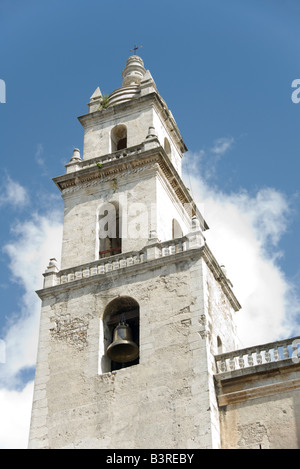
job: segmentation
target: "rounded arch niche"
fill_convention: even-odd
[[[127,127],[123,124],[119,124],[114,127],[111,131],[111,151],[113,152],[127,148]]]
[[[135,365],[139,363],[139,357],[131,361],[123,363],[111,360],[107,354],[107,350],[114,340],[114,333],[117,326],[124,321],[125,321],[129,328],[131,333],[132,341],[139,347],[140,324],[139,315],[140,310],[138,302],[134,298],[127,296],[119,296],[108,303],[104,310],[101,323],[100,340],[100,355],[99,372],[102,373],[108,372]]]

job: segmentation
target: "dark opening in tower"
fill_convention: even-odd
[[[105,354],[110,362],[109,371],[112,371],[138,364],[139,362],[139,328],[139,305],[132,297],[123,296],[115,299],[109,303],[105,309],[103,322],[104,328],[104,346]]]
[[[127,148],[127,129],[125,125],[121,124],[114,127],[111,132],[111,151],[113,152]]]

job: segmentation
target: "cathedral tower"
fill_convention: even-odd
[[[88,104],[88,113],[79,117],[84,133],[83,156],[76,148],[64,174],[53,179],[64,199],[64,223],[60,269],[53,258],[44,274],[44,287],[37,293],[42,301],[40,332],[29,448],[220,448],[219,414],[214,385],[215,354],[236,348],[234,316],[240,306],[232,291],[230,282],[205,242],[205,231],[208,227],[181,178],[182,155],[187,150],[173,116],[157,90],[155,82],[139,56],[133,55],[127,61],[122,76],[122,85],[106,98],[97,87]]]

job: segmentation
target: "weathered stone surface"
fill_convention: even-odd
[[[63,196],[65,207],[61,267],[52,258],[44,275],[44,287],[38,293],[42,301],[39,343],[30,434],[29,448],[110,448],[164,448],[298,448],[300,439],[300,374],[299,355],[289,356],[285,346],[282,358],[275,346],[272,359],[269,347],[264,351],[265,363],[260,349],[238,351],[234,316],[240,308],[224,269],[220,266],[205,242],[204,232],[208,227],[181,179],[181,158],[186,149],[172,114],[158,92],[150,72],[145,69],[140,58],[132,57],[125,68],[123,85],[105,100],[98,88],[89,101],[89,113],[79,118],[84,130],[84,148],[82,160],[76,148],[64,174],[54,179]],[[115,369],[106,353],[118,316],[125,312],[130,316],[139,346],[139,361],[125,368]],[[100,236],[105,210],[114,210],[114,221],[118,220],[119,236],[109,234],[110,249],[103,248],[107,239]],[[114,248],[111,240],[116,238],[122,241]]]
[[[206,330],[206,318],[215,312],[206,310],[204,301],[203,277],[208,275],[199,251],[197,258],[182,262],[174,262],[167,267],[162,264],[121,278],[116,270],[113,278],[106,282],[95,282],[76,288],[76,281],[63,293],[59,292],[60,286],[44,290],[42,317],[49,326],[40,339],[40,350],[47,350],[48,354],[43,354],[47,375],[47,379],[42,395],[36,390],[36,402],[43,401],[45,405],[42,420],[38,408],[33,411],[33,427],[35,418],[39,418],[39,431],[45,431],[45,444],[52,448],[73,446],[78,448],[86,446],[117,448],[125,447],[138,448],[212,447],[217,443],[212,440],[210,428],[218,419],[217,410],[209,411],[212,389],[207,382],[213,379],[211,366],[207,358],[208,338],[199,333]],[[101,353],[103,341],[101,323],[106,306],[113,299],[123,295],[132,297],[138,302],[140,309],[140,364],[128,368],[103,374],[101,367]],[[219,320],[216,330],[211,333],[210,338],[224,330],[231,325]],[[130,432],[127,425],[119,425],[130,414]],[[209,275],[206,282],[215,282]],[[160,423],[163,418],[164,423],[163,432]],[[35,447],[34,436],[31,445]]]

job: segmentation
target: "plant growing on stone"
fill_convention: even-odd
[[[106,109],[108,107],[109,101],[109,96],[110,95],[106,94],[105,95],[104,94],[101,102],[101,105],[100,105],[102,109]]]

